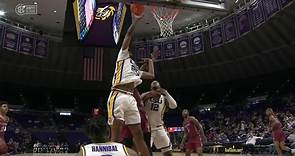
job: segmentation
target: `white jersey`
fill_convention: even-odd
[[[144,104],[145,104],[145,110],[148,115],[149,124],[150,124],[152,130],[158,129],[159,127],[164,126],[163,117],[166,108],[165,99],[165,98],[162,94],[158,100],[153,98],[147,99]]]
[[[81,146],[82,154],[82,156],[128,156],[127,150],[126,149],[124,145],[119,143],[102,143],[100,144],[90,144],[83,146]]]
[[[130,58],[129,54],[128,49],[123,50],[121,49],[118,55],[116,63],[116,67],[113,79],[112,84],[113,87],[119,85],[130,83],[134,82],[135,87],[142,83],[141,76],[143,72],[139,70],[139,68],[134,61]]]

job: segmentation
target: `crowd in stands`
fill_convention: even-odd
[[[264,111],[268,107],[272,107],[283,125],[283,129],[286,133],[287,143],[289,146],[295,148],[295,95],[289,94],[286,96],[279,96],[265,99],[259,102],[251,103],[245,101],[237,103],[218,104],[211,108],[203,110],[191,108],[191,115],[195,116],[203,126],[205,134],[207,138],[206,146],[238,143],[243,144],[272,144],[271,132],[267,118]],[[10,112],[10,122],[6,134],[6,139],[13,153],[33,152],[36,153],[60,153],[77,152],[82,144],[86,144],[91,141],[83,129],[83,125],[90,123],[89,116],[74,115],[68,116],[62,116],[49,112],[45,113],[19,112]],[[176,122],[176,126],[182,126],[181,105],[177,110],[166,113],[165,121],[168,126]],[[178,132],[177,135],[170,133],[172,143],[174,144],[174,148],[177,148],[182,138],[182,132]]]
[[[74,114],[71,116],[59,116],[55,114],[47,112],[41,112],[35,111],[29,110],[31,111],[15,112],[9,112],[10,121],[5,134],[5,138],[10,150],[11,154],[22,153],[26,152],[31,153],[59,153],[78,152],[81,142],[84,144],[91,142],[89,138],[81,128],[83,124],[82,120],[87,118],[89,116],[85,116]],[[60,119],[58,118],[62,118],[62,122],[55,122]]]
[[[202,122],[205,128],[205,133],[206,131],[208,141],[218,143],[223,143],[239,141],[245,141],[248,137],[252,135],[265,138],[271,137],[270,128],[263,114],[256,112],[253,108],[253,112],[239,111],[239,115],[234,114],[236,113],[231,113],[230,116],[226,116],[225,114],[218,111],[212,114],[218,114],[212,117],[216,118],[212,120],[208,119],[202,119],[201,123]],[[284,126],[284,131],[288,134],[292,133],[292,131],[295,127],[295,120],[294,115],[289,112],[280,112],[277,114]]]
[[[246,142],[250,138],[254,136],[258,137],[267,138],[271,138],[271,132],[268,120],[265,114],[265,109],[267,104],[265,100],[264,102],[251,105],[248,105],[245,107],[238,106],[234,108],[227,110],[215,110],[201,114],[200,117],[201,122],[204,126],[208,141],[209,142],[218,143],[239,142]],[[272,106],[276,112],[276,114],[282,123],[283,125],[283,129],[285,132],[287,137],[294,132],[295,126],[295,116],[294,112],[295,104],[295,98],[291,95],[286,102],[282,99]]]
[[[27,149],[29,147],[32,140],[30,132],[23,128],[14,118],[10,118],[9,124],[6,130],[5,134],[5,138],[7,142],[9,148],[12,152],[13,153],[21,153],[28,152]]]
[[[264,145],[271,145],[273,142],[270,128],[267,116],[265,114],[265,109],[268,107],[272,107],[275,111],[276,115],[282,123],[284,131],[286,135],[286,142],[289,147],[295,148],[295,95],[287,95],[289,96],[277,97],[274,100],[266,99],[256,103],[244,103],[233,105],[226,105],[217,106],[213,108],[202,111],[197,110],[190,113],[197,118],[203,126],[205,134],[207,138],[207,142],[205,145],[209,146],[218,145],[223,145],[236,144],[245,145],[249,144],[253,145],[257,144]],[[172,142],[175,148],[177,148],[181,140],[182,133],[176,132],[177,135],[173,134]],[[171,114],[166,118],[166,123],[170,121],[169,119]],[[182,115],[178,114],[179,118]]]

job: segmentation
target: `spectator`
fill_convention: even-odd
[[[240,127],[241,132],[242,131],[246,130],[245,129],[245,123],[242,119]]]
[[[69,147],[68,143],[66,143],[64,144],[65,152],[66,153],[68,153],[69,149]]]
[[[291,147],[294,148],[295,148],[295,127],[294,125],[292,133],[287,137],[289,138],[287,138],[290,143],[291,143]]]
[[[258,137],[254,135],[252,131],[249,133],[249,134],[248,138],[246,142],[247,145],[255,145],[256,144],[256,140],[259,139],[263,139],[263,137]]]
[[[38,143],[36,143],[38,142],[34,143],[33,148],[33,153],[37,153],[38,151]]]

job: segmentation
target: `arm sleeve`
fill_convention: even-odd
[[[177,103],[176,102],[171,95],[167,92],[167,95],[165,95],[165,99],[167,100],[169,108],[171,109],[175,109],[177,107]]]

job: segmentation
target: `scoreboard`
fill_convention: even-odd
[[[131,21],[131,16],[126,17],[126,14],[131,12],[124,3],[120,2],[116,3],[116,2],[103,1],[89,0],[74,0],[73,4],[77,34],[77,38],[83,45],[94,46],[109,46],[114,47],[119,43],[121,32],[127,30],[123,30],[123,26],[127,24],[128,20]]]

